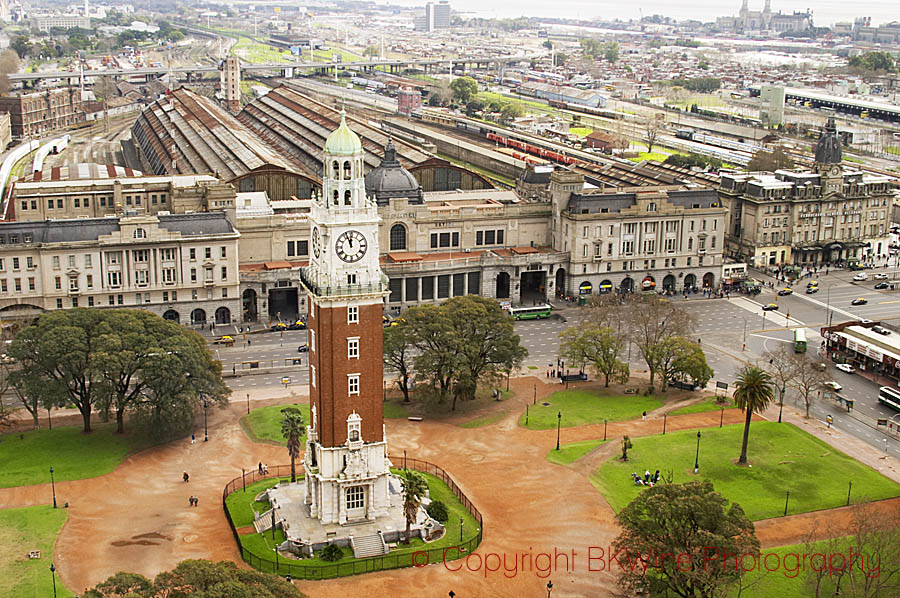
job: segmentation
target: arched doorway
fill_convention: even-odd
[[[629,277],[625,277],[620,284],[620,290],[624,293],[630,293],[634,291],[634,281]]]
[[[713,288],[715,280],[714,273],[709,272],[704,275],[702,280],[704,288]]]
[[[230,310],[226,307],[221,307],[216,310],[215,315],[215,322],[217,325],[224,324],[230,324],[231,322]]]
[[[654,277],[647,275],[642,281],[641,285],[642,291],[654,291],[657,285]]]
[[[562,297],[566,295],[566,272],[564,268],[559,268],[556,272],[555,279],[556,277],[556,292],[558,296]]]
[[[400,223],[396,223],[391,227],[389,235],[389,246],[391,251],[405,250],[407,246],[407,242],[406,240],[407,234],[406,227]]]
[[[687,274],[684,279],[684,287],[687,291],[693,289],[696,285],[696,276],[693,274]]]
[[[663,289],[666,291],[674,291],[676,282],[674,275],[670,274],[665,276],[663,280]]]
[[[257,321],[257,294],[255,290],[247,288],[242,295],[242,300],[243,320],[246,322]]]
[[[176,310],[170,309],[163,314],[163,318],[167,320],[176,322],[176,323],[180,322],[180,314]]]
[[[191,324],[202,324],[206,322],[206,312],[202,309],[198,308],[191,311]]]
[[[510,298],[510,277],[508,273],[504,272],[500,272],[497,276],[496,281],[496,298],[506,299]]]
[[[593,286],[591,282],[587,281],[582,281],[579,286],[579,295],[588,295],[592,294]]]
[[[599,294],[610,293],[613,289],[613,285],[611,281],[607,279],[602,281],[599,287]]]

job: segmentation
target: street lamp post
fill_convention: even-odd
[[[208,442],[208,422],[207,413],[208,403],[206,399],[203,400],[204,416],[204,442]]]
[[[560,438],[561,416],[561,412],[562,411],[558,412],[558,421],[557,438],[556,451],[560,450]]]
[[[51,486],[52,490],[53,506],[54,509],[57,508],[57,502],[55,493],[54,470],[52,466],[50,468]]]
[[[784,396],[786,388],[784,383],[781,388],[780,395],[780,405],[779,412],[778,423],[782,423],[782,416],[784,401]]]
[[[743,334],[743,338],[742,351],[746,350],[747,330],[747,318],[743,318],[744,322]]]
[[[250,397],[249,393],[246,394],[247,404],[247,413],[249,416],[250,412]]]
[[[460,522],[460,543],[462,543],[463,539],[463,520],[461,517]]]
[[[701,434],[700,430],[697,433],[697,443],[695,460],[694,473],[698,473],[699,467],[699,449]]]
[[[54,598],[56,598],[57,595],[55,581],[55,573],[56,569],[54,564],[52,563],[51,562],[50,568],[53,587],[53,594]]]

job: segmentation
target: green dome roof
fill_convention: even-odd
[[[362,152],[363,150],[359,136],[348,127],[345,117],[347,113],[342,109],[340,113],[341,119],[339,127],[328,136],[324,148],[326,153],[340,155],[354,155]]]

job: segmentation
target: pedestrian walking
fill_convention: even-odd
[[[258,472],[261,476],[263,473],[263,464],[260,462],[259,461],[258,468]]]
[[[189,474],[185,471],[184,470],[183,476],[183,480],[185,483],[189,482]]]
[[[198,506],[199,498],[195,496],[193,500],[194,504],[193,506],[196,507]]]
[[[642,414],[642,420],[646,420],[646,417],[647,413],[645,410]]]
[[[191,444],[195,444],[196,438],[194,433],[192,433],[191,438]]]
[[[191,496],[189,498],[189,506],[192,507],[194,506],[194,498],[195,497]]]
[[[264,464],[263,467],[263,473],[264,475],[268,475],[269,472],[267,464]]]

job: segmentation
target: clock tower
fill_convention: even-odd
[[[310,213],[311,253],[310,264],[302,271],[301,280],[309,295],[308,332],[309,338],[310,422],[304,462],[306,491],[305,501],[312,517],[324,524],[342,524],[370,520],[386,515],[389,507],[389,465],[383,421],[382,313],[387,284],[379,264],[378,229],[379,218],[375,201],[365,196],[364,153],[359,137],[348,127],[343,109],[339,127],[327,137],[324,150],[322,195],[314,197]]]

